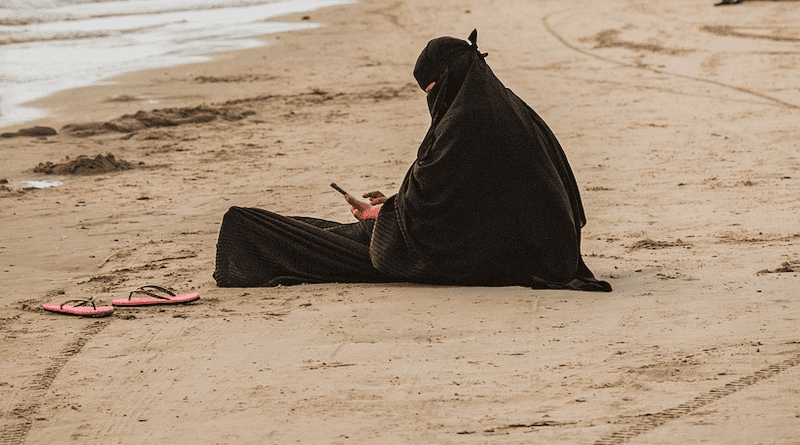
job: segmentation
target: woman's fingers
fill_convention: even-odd
[[[386,196],[382,193],[383,192],[378,191],[373,191],[362,194],[362,197],[367,198],[382,198]]]
[[[354,198],[348,194],[344,195],[345,200],[354,208],[357,209],[362,210],[370,206],[370,204],[360,201]]]
[[[385,203],[388,198],[380,191],[373,191],[362,194],[362,196],[369,199],[371,205],[377,205]]]
[[[388,199],[380,192],[371,192],[364,194],[364,197],[368,197],[371,203],[367,203],[354,198],[348,194],[344,194],[344,198],[351,206],[350,210],[354,217],[360,220],[377,218],[377,216],[380,211],[382,204]]]
[[[370,206],[365,209],[358,209],[354,207],[351,208],[351,212],[355,218],[359,220],[372,219],[377,219],[382,207],[383,206],[378,205],[376,206]]]
[[[370,198],[370,204],[374,206],[375,205],[380,205],[385,203],[385,202],[389,199],[385,197],[382,197],[378,198]]]

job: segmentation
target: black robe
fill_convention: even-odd
[[[397,194],[385,203],[377,220],[349,225],[284,217],[260,210],[248,218],[226,216],[220,232],[215,277],[220,286],[245,286],[334,281],[347,282],[409,281],[427,283],[498,286],[518,285],[539,288],[560,288],[610,292],[610,284],[595,279],[580,257],[581,228],[587,223],[577,185],[560,143],[540,117],[496,78],[478,51],[474,32],[470,42],[447,37],[432,40],[418,59],[414,74],[422,89],[436,82],[427,99],[433,121]]]
[[[223,218],[217,245],[216,266],[213,276],[219,287],[262,287],[308,283],[343,282],[381,282],[392,281],[391,277],[382,273],[372,266],[369,254],[369,248],[374,221],[368,221],[346,224],[306,217],[290,217],[255,208],[231,207]]]
[[[417,159],[407,173],[398,193],[384,205],[377,222],[370,251],[373,264],[383,272],[403,278],[472,285],[519,285],[537,287],[611,291],[609,283],[596,280],[583,262],[580,251],[581,230],[586,220],[577,184],[560,144],[542,119],[518,97],[501,83],[484,61],[485,55],[478,52],[474,32],[470,42],[446,37],[431,41],[418,60],[414,73],[421,88],[426,89],[431,82],[437,82],[427,98],[433,122],[418,151]]]

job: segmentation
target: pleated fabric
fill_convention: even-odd
[[[308,217],[288,217],[260,209],[253,208],[231,207],[224,216],[217,245],[216,266],[213,276],[219,287],[260,287],[309,283],[346,282],[386,282],[392,279],[373,267],[368,253],[374,221],[365,221],[349,224],[345,224]]]

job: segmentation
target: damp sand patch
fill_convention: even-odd
[[[764,269],[757,272],[758,275],[778,273],[795,273],[800,272],[800,260],[793,260],[791,261],[783,262],[779,268],[773,269]]]
[[[122,159],[118,159],[111,153],[105,155],[99,154],[93,157],[81,155],[74,159],[67,158],[63,161],[59,163],[47,162],[41,163],[33,169],[34,172],[52,175],[76,175],[80,176],[100,174],[133,169],[136,165]]]
[[[34,126],[36,127],[24,128],[19,130],[19,131],[11,133],[4,133],[0,134],[0,138],[30,137],[43,137],[56,135],[57,131],[53,128],[40,126]]]
[[[630,250],[639,250],[643,249],[650,250],[656,250],[676,247],[689,248],[693,247],[693,245],[678,238],[676,241],[660,241],[654,240],[647,238],[649,239],[640,240],[626,247]]]
[[[61,185],[63,181],[47,180],[27,180],[13,183],[4,178],[0,180],[0,198],[20,197],[33,190],[55,187]]]
[[[79,137],[87,137],[107,133],[133,133],[150,128],[167,127],[174,127],[187,124],[199,124],[206,123],[220,119],[228,121],[237,121],[256,113],[249,110],[242,110],[225,107],[197,106],[199,107],[161,109],[149,111],[140,111],[131,115],[125,115],[106,122],[98,122],[75,124],[68,124],[61,128],[60,132]]]

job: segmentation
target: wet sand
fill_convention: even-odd
[[[800,8],[797,2],[750,2],[724,7],[683,0],[666,3],[621,1],[569,5],[554,1],[461,2],[412,0],[390,3],[369,0],[307,13],[323,27],[268,37],[265,47],[217,55],[212,62],[121,75],[117,83],[63,92],[36,103],[51,112],[46,119],[1,129],[6,133],[38,125],[58,129],[58,135],[0,138],[0,261],[0,355],[0,443],[540,443],[577,444],[796,443],[800,424],[800,302],[798,295],[800,197],[800,91],[793,80],[800,64]],[[219,221],[230,205],[259,207],[280,213],[350,221],[348,206],[328,184],[333,181],[350,191],[396,191],[430,122],[425,101],[410,72],[426,41],[442,35],[465,37],[477,26],[479,46],[499,78],[540,113],[562,142],[580,186],[588,219],[582,248],[588,267],[615,287],[612,294],[395,284],[327,284],[258,289],[220,289],[211,278]],[[147,283],[201,294],[197,303],[170,307],[118,308],[110,318],[86,319],[43,312],[41,304],[94,295],[106,304]],[[133,167],[94,175],[34,173],[36,166],[110,154]],[[61,180],[57,187],[27,190],[16,185],[29,180]],[[136,127],[139,113],[170,125]]]

